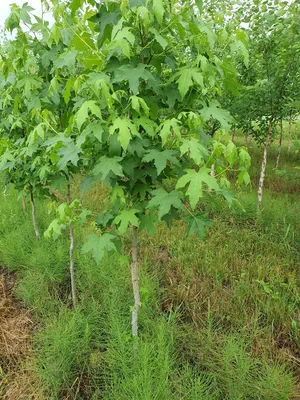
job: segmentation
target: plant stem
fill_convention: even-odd
[[[288,137],[288,154],[290,153],[291,147],[291,143],[292,127],[292,112],[290,112],[289,124]]]
[[[75,269],[74,250],[75,244],[73,226],[72,221],[69,226],[69,233],[70,245],[69,249],[70,265],[70,269],[71,287],[72,297],[73,307],[75,308],[77,305],[77,295],[76,291],[75,274]],[[67,201],[70,206],[71,203],[71,186],[69,183],[67,186]]]
[[[233,127],[232,130],[232,140],[231,138],[232,142],[234,142],[235,134],[235,127]]]
[[[279,169],[278,168],[280,157],[282,144],[283,130],[283,122],[281,118],[280,125],[280,132],[279,145],[278,149],[277,154],[275,165],[275,169]]]
[[[268,128],[268,132],[264,147],[260,176],[258,190],[258,210],[259,210],[262,200],[263,187],[267,162],[267,158],[268,148],[271,138],[272,120],[270,120]]]
[[[139,285],[138,272],[138,255],[137,232],[137,227],[133,227],[132,236],[132,256],[131,271],[132,283],[134,298],[134,306],[132,312],[132,337],[138,337],[138,314],[141,300],[140,299]]]
[[[31,184],[29,185],[30,191],[30,200],[32,212],[32,217],[35,234],[37,239],[41,238],[40,237],[37,221],[36,216],[35,201],[34,203],[33,189]]]

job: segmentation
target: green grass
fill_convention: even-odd
[[[202,207],[208,211],[215,225],[209,230],[206,241],[184,237],[184,225],[178,221],[170,231],[162,223],[153,239],[142,233],[139,238],[142,305],[140,315],[140,338],[136,347],[131,340],[130,309],[133,302],[129,267],[121,255],[107,256],[98,267],[89,256],[79,254],[85,232],[81,227],[76,230],[76,274],[80,303],[75,312],[71,308],[68,268],[68,249],[66,236],[55,242],[35,239],[29,212],[25,216],[12,188],[0,202],[0,262],[18,273],[17,295],[26,306],[33,310],[39,328],[33,335],[34,358],[30,364],[44,389],[45,399],[170,400],[211,400],[263,399],[286,400],[299,398],[299,384],[297,380],[300,358],[300,228],[299,181],[287,181],[275,174],[273,167],[276,155],[276,145],[271,146],[261,214],[256,218],[256,183],[258,179],[260,160],[260,150],[254,146],[250,150],[252,157],[252,188],[236,189],[236,196],[242,206],[235,203],[230,211],[222,199],[206,199]],[[98,187],[84,198],[85,205],[100,211],[105,201],[105,191]],[[298,161],[294,154],[288,159],[286,149],[283,149],[280,167],[292,172]],[[45,203],[38,201],[38,220],[43,230],[52,218],[47,214]],[[129,239],[125,238],[123,244],[125,255],[129,255]]]

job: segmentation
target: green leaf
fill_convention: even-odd
[[[190,88],[191,87],[192,87],[194,83],[198,83],[202,88],[204,87],[203,78],[200,68],[194,68],[185,68],[180,71],[176,76],[180,75],[180,76],[177,80],[178,85],[178,89],[180,93],[182,98],[184,98],[184,97]]]
[[[140,136],[136,126],[130,119],[118,117],[114,120],[112,124],[109,128],[109,132],[111,136],[112,135],[116,132],[118,132],[118,139],[125,152],[132,138],[132,136]]]
[[[158,175],[165,169],[168,161],[169,161],[175,165],[179,164],[178,163],[176,156],[178,154],[177,151],[173,150],[166,150],[161,152],[155,149],[151,149],[153,150],[148,151],[148,153],[142,160],[142,162],[149,162],[153,160],[155,166],[157,170]]]
[[[203,0],[195,0],[195,4],[196,4],[199,10],[201,16],[202,13],[203,5]]]
[[[80,147],[76,144],[74,142],[70,142],[67,146],[64,146],[57,151],[57,154],[61,157],[57,165],[59,169],[64,169],[70,161],[73,165],[77,166],[77,164],[79,160]]]
[[[77,145],[80,146],[85,143],[86,139],[89,135],[93,135],[101,144],[102,142],[102,138],[104,130],[102,125],[100,121],[96,121],[94,122],[87,125],[87,126],[82,132],[79,136],[77,140]]]
[[[150,32],[154,34],[155,38],[156,41],[160,44],[163,49],[165,49],[168,45],[169,44],[167,40],[162,36],[161,36],[155,28],[151,27],[149,30]]]
[[[145,115],[148,116],[149,116],[149,108],[144,100],[144,99],[141,98],[136,96],[131,96],[130,98],[132,107],[137,113],[141,115],[141,111],[140,108],[142,107],[143,110]]]
[[[197,172],[193,169],[186,169],[186,175],[182,176],[177,182],[176,189],[184,188],[188,183],[189,185],[186,194],[189,198],[192,209],[196,209],[195,208],[199,200],[203,196],[203,192],[202,187],[204,182],[207,185],[209,189],[218,190],[219,186],[215,178],[210,175],[210,168],[202,168]]]
[[[152,11],[156,19],[161,26],[163,22],[163,17],[165,12],[164,5],[164,4],[163,0],[153,0],[153,4]]]
[[[122,157],[112,157],[102,156],[99,163],[94,167],[93,171],[93,175],[101,175],[103,181],[107,177],[111,171],[113,173],[117,176],[124,176],[123,171],[123,169],[120,163],[122,161]]]
[[[251,157],[248,152],[245,148],[239,148],[239,159],[240,165],[246,167],[244,168],[249,169],[251,165]]]
[[[140,224],[140,230],[141,232],[144,228],[146,230],[148,234],[152,237],[155,235],[156,225],[158,218],[156,214],[150,213],[148,214],[144,214],[139,216]]]
[[[248,185],[249,184],[251,180],[250,181],[250,176],[246,169],[244,168],[242,168],[238,175],[238,184],[240,185],[244,183],[246,185]]]
[[[180,148],[181,153],[181,157],[182,156],[187,153],[189,153],[189,156],[194,160],[197,165],[199,165],[203,162],[204,158],[209,156],[208,150],[196,139],[192,138],[189,140],[184,139],[182,144]]]
[[[148,135],[151,137],[153,137],[156,135],[157,125],[154,121],[146,117],[143,116],[139,118],[134,118],[133,120],[135,124],[138,128],[141,127],[146,133]]]
[[[164,121],[158,128],[159,133],[162,139],[162,143],[164,147],[168,139],[172,134],[172,136],[176,135],[179,139],[181,137],[181,133],[180,128],[181,130],[180,122],[176,118],[172,118],[172,119]]]
[[[63,94],[63,98],[64,98],[66,104],[68,105],[69,102],[71,97],[71,91],[74,87],[75,78],[73,77],[68,79],[66,84],[65,87]]]
[[[186,232],[187,236],[194,234],[192,233],[196,233],[199,238],[204,239],[205,239],[206,233],[206,229],[207,227],[211,227],[213,225],[212,221],[207,218],[208,214],[205,212],[200,212],[194,216],[190,216],[184,219],[184,221],[189,224],[188,225]]]
[[[95,101],[90,100],[84,102],[78,111],[76,115],[76,119],[78,130],[80,130],[85,121],[89,118],[89,111],[94,115],[101,119],[102,119],[101,111],[99,107]]]
[[[67,67],[71,74],[74,74],[76,69],[76,59],[78,52],[74,49],[72,49],[60,55],[58,59],[54,62],[54,67],[59,68]]]
[[[106,211],[106,212],[102,214],[97,216],[95,220],[97,224],[98,225],[104,227],[105,227],[114,219],[114,215],[108,211]]]
[[[50,224],[46,231],[44,233],[44,237],[48,239],[52,237],[55,241],[62,233],[63,229],[65,229],[66,225],[61,223],[58,219],[54,219]]]
[[[229,112],[220,108],[218,108],[218,104],[214,102],[211,102],[209,106],[210,107],[204,106],[200,111],[200,113],[204,120],[204,121],[208,121],[210,118],[214,118],[220,122],[222,128],[226,130],[230,128],[230,123],[232,123],[233,119]]]
[[[147,208],[150,209],[148,208],[158,207],[158,216],[159,220],[161,220],[163,216],[164,216],[170,212],[172,206],[176,209],[181,209],[183,208],[183,204],[182,202],[180,193],[174,190],[169,193],[165,190],[165,189],[161,188],[152,191],[151,194],[153,197],[149,202]]]
[[[135,96],[138,92],[140,81],[143,80],[146,82],[154,79],[150,71],[146,70],[147,66],[143,64],[139,64],[135,67],[131,64],[126,64],[118,68],[114,73],[114,78],[111,83],[120,82],[124,82],[122,81],[127,80],[129,84],[129,88]]]
[[[228,161],[230,165],[234,164],[237,158],[237,149],[235,145],[231,140],[227,145],[224,152],[224,156],[227,161]]]
[[[114,219],[113,223],[120,226],[118,226],[118,231],[119,231],[121,235],[125,234],[128,229],[129,225],[133,226],[138,227],[139,223],[139,220],[135,214],[139,212],[139,211],[135,209],[130,209],[132,210],[124,210]]]
[[[77,10],[81,7],[82,7],[82,6],[84,2],[84,0],[72,0],[70,7],[71,9],[71,14],[73,18]]]
[[[113,241],[116,237],[113,235],[108,233],[104,233],[100,238],[97,234],[92,234],[88,236],[86,241],[83,246],[82,249],[81,254],[85,254],[91,251],[92,255],[98,265],[105,254],[105,251],[116,251],[116,247]]]

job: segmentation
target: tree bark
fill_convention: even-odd
[[[248,135],[245,135],[245,146],[248,147]]]
[[[283,129],[283,122],[281,118],[280,125],[280,132],[279,145],[278,149],[277,154],[275,165],[275,169],[278,169],[280,157],[282,145]]]
[[[259,210],[262,200],[263,188],[265,176],[265,172],[267,163],[267,157],[268,149],[271,138],[272,120],[269,123],[268,130],[268,134],[265,142],[263,154],[261,169],[259,182],[258,191],[258,210]]]
[[[132,312],[132,337],[138,337],[138,315],[141,301],[140,298],[139,284],[138,271],[138,255],[137,232],[137,227],[133,227],[132,236],[132,256],[131,271],[132,283],[134,298],[134,306]]]
[[[23,194],[21,198],[22,202],[22,207],[25,214],[27,211],[27,207],[24,195]]]
[[[212,164],[211,167],[210,175],[213,177],[215,176],[215,164]]]
[[[232,130],[232,142],[234,142],[235,134],[235,127],[233,127]]]
[[[30,190],[30,200],[32,213],[32,217],[35,234],[36,238],[39,239],[40,237],[37,221],[36,216],[35,202],[34,201],[33,190],[32,185],[29,186]]]
[[[75,267],[74,250],[75,244],[73,227],[72,223],[70,223],[69,230],[70,247],[69,248],[70,268],[71,289],[73,306],[75,308],[77,305],[77,295],[76,291],[75,272]],[[69,183],[67,186],[67,201],[70,206],[71,203],[71,186]]]
[[[288,154],[290,154],[291,147],[291,143],[292,129],[292,112],[290,111],[289,123],[288,138]]]

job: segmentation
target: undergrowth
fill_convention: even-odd
[[[213,219],[214,225],[209,231],[205,242],[192,237],[185,238],[183,224],[179,222],[169,231],[162,223],[153,239],[144,234],[140,235],[141,296],[140,335],[138,346],[133,346],[130,327],[130,311],[132,303],[130,272],[127,257],[118,255],[106,257],[98,267],[89,256],[79,254],[85,233],[83,228],[76,227],[76,277],[80,299],[78,308],[72,311],[69,285],[67,236],[54,242],[35,239],[29,212],[25,214],[14,190],[10,187],[5,197],[1,194],[0,209],[0,262],[18,274],[18,283],[15,289],[16,295],[35,314],[36,328],[31,335],[35,358],[23,366],[25,372],[39,380],[46,399],[165,400],[247,399],[286,400],[299,398],[300,328],[300,294],[299,290],[300,248],[300,227],[299,182],[286,181],[272,170],[277,147],[271,146],[263,206],[259,216],[256,215],[256,184],[259,172],[260,150],[253,146],[252,188],[236,191],[237,200],[229,211],[222,200],[207,199],[203,206]],[[101,213],[105,199],[105,191],[98,186],[84,198],[85,205]],[[52,218],[47,214],[45,202],[38,201],[38,219],[42,230],[46,228]],[[297,162],[283,150],[281,164],[286,170],[292,170]],[[126,238],[123,244],[125,255],[129,255]]]

